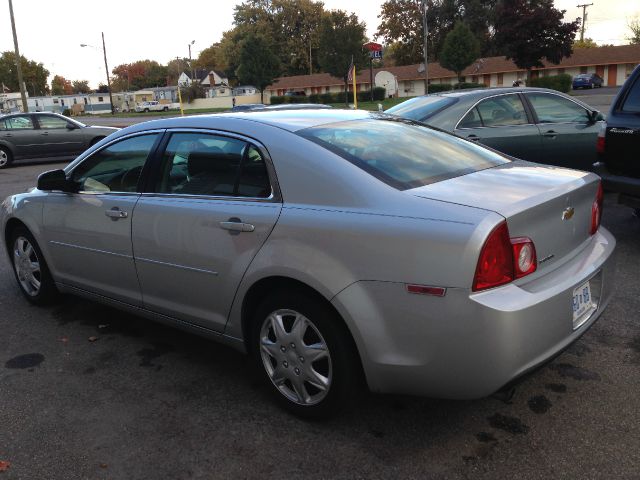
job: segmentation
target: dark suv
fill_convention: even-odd
[[[636,215],[640,216],[640,64],[634,70],[621,89],[611,107],[607,120],[598,136],[597,148],[599,161],[594,166],[594,171],[602,177],[605,190],[619,192],[619,202],[635,209]]]

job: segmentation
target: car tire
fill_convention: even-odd
[[[167,112],[169,110],[168,107],[164,107],[163,110],[165,112]]]
[[[150,112],[149,111],[148,107],[147,109],[146,107],[143,111],[146,113]]]
[[[12,153],[7,147],[1,146],[0,146],[0,169],[8,167],[13,161],[13,157]]]
[[[30,303],[37,305],[47,305],[53,303],[60,295],[56,287],[39,245],[31,233],[27,228],[21,226],[16,228],[11,232],[9,244],[11,263],[18,286],[25,297]]]
[[[279,290],[268,295],[257,307],[253,315],[249,350],[258,374],[276,402],[291,413],[304,418],[327,418],[349,408],[356,398],[360,385],[359,362],[355,345],[348,330],[340,317],[326,301],[301,289]]]

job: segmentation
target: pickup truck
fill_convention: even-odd
[[[634,70],[620,90],[612,105],[608,116],[598,136],[597,146],[598,154],[598,162],[594,164],[594,171],[601,176],[604,189],[619,193],[619,202],[634,209],[635,214],[640,217],[640,163],[637,158],[640,150],[640,64]]]
[[[175,103],[169,104],[163,104],[156,101],[146,101],[137,104],[135,108],[136,113],[137,112],[164,111],[167,111],[171,109],[179,109],[179,105]]]

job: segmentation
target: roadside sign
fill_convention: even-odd
[[[383,48],[382,44],[375,42],[368,42],[363,45],[363,48],[369,51],[370,57],[372,59],[380,59],[383,57],[382,52]]]
[[[370,54],[370,58],[375,59],[383,59],[382,50],[373,50],[369,52]]]

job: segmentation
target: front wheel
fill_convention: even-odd
[[[163,110],[165,112],[167,112],[169,110],[168,107],[164,107]]]
[[[12,162],[13,158],[11,152],[6,147],[2,146],[0,146],[0,169],[8,167]]]
[[[148,113],[149,111],[148,107],[147,109],[146,107],[144,110],[145,113]]]
[[[291,412],[302,417],[315,418],[328,417],[348,407],[354,401],[359,385],[357,354],[351,336],[341,319],[327,303],[302,291],[281,291],[267,297],[255,311],[251,341],[251,352],[260,375],[278,403]]]
[[[52,302],[59,295],[56,287],[40,249],[32,234],[25,227],[18,227],[12,232],[10,240],[13,270],[20,289],[28,301],[37,305],[44,305]]]

